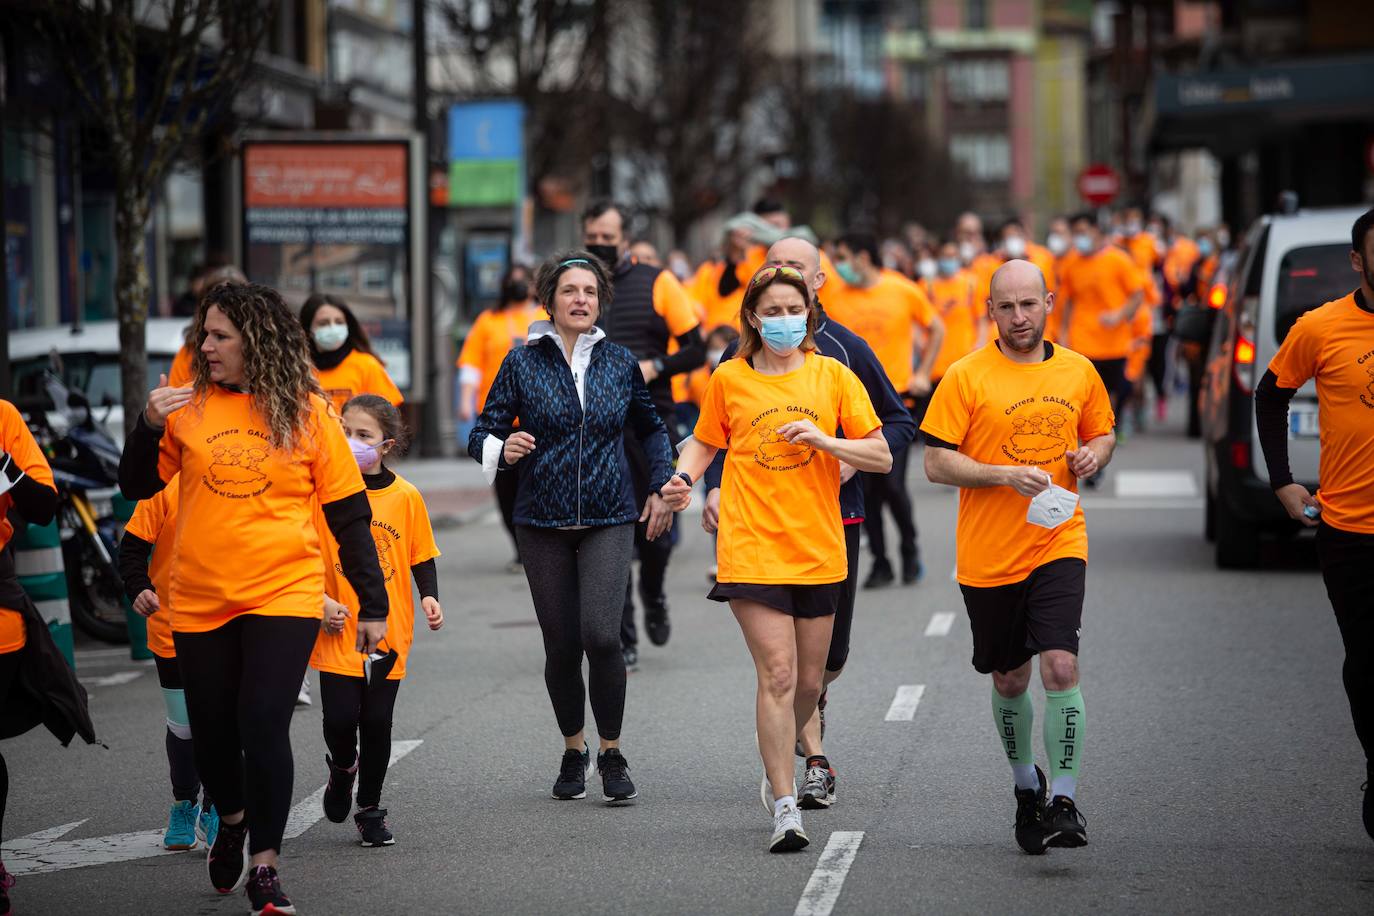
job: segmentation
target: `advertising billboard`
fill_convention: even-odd
[[[410,141],[248,140],[242,147],[243,267],[251,280],[276,287],[292,306],[299,306],[313,292],[333,294],[345,301],[356,314],[396,384],[404,391],[413,388],[411,323],[415,316],[412,290]]]

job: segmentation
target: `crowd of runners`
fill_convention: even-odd
[[[928,479],[960,488],[955,570],[973,635],[973,668],[990,676],[992,723],[1012,770],[1015,842],[1030,855],[1088,843],[1077,796],[1087,719],[1077,663],[1089,549],[1078,484],[1093,485],[1110,463],[1126,416],[1143,425],[1150,386],[1157,419],[1167,414],[1173,369],[1198,359],[1170,343],[1170,320],[1181,306],[1202,296],[1230,244],[1223,227],[1184,239],[1161,217],[1126,208],[1107,226],[1091,213],[1051,221],[1041,246],[1013,219],[989,236],[977,215],[965,214],[940,238],[912,225],[900,240],[851,229],[822,244],[768,201],[730,221],[720,254],[692,272],[685,257],[631,239],[627,209],[605,201],[583,215],[584,246],[506,272],[500,305],[478,318],[459,359],[468,450],[494,486],[543,637],[545,683],[563,747],[550,793],[557,800],[583,799],[594,767],[606,804],[630,804],[640,795],[621,741],[628,672],[637,662],[637,597],[648,639],[661,647],[672,635],[664,582],[682,509],[701,498],[703,528],[717,539],[707,598],[729,606],[756,668],[756,735],[773,853],[809,845],[801,813],[837,804],[837,768],[824,750],[827,698],[849,659],[851,626],[861,589],[916,584],[923,576],[906,470],[917,447]],[[296,913],[277,872],[294,782],[289,726],[308,667],[318,671],[328,781],[321,807],[332,823],[352,819],[364,847],[395,843],[383,797],[393,714],[417,622],[442,627],[435,540],[421,494],[387,464],[407,446],[399,393],[346,302],[318,294],[298,308],[232,270],[206,284],[170,379],[160,378],[124,447],[119,485],[140,502],[120,545],[119,568],[134,609],[145,616],[164,701],[171,807],[164,843],[171,849],[205,848],[209,883],[222,894],[245,887],[252,914]],[[1373,518],[1369,508],[1374,431],[1356,367],[1374,355],[1374,210],[1353,226],[1351,257],[1360,288],[1300,319],[1256,394],[1276,494],[1295,519],[1318,527],[1324,576],[1346,647],[1345,684],[1365,755],[1374,754]],[[57,656],[5,550],[0,556],[0,736],[45,723],[61,741],[94,737],[81,689]],[[56,503],[51,471],[13,405],[0,401],[5,543],[17,524],[49,522]],[[1285,404],[1313,376],[1322,402],[1322,491],[1314,496],[1286,476]],[[1030,685],[1036,655],[1044,689],[1044,769],[1036,764]],[[900,534],[895,566],[885,546],[884,506]],[[9,912],[10,878],[0,865],[0,913]],[[598,744],[593,759],[585,718],[589,700]],[[860,575],[861,531],[872,553],[866,577]],[[0,816],[9,781],[0,756]],[[1374,812],[1367,792],[1363,818],[1374,836]]]

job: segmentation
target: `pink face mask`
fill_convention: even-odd
[[[381,459],[381,454],[377,446],[370,445],[350,437],[347,441],[357,463],[361,470],[365,471],[375,466]]]

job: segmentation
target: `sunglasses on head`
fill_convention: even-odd
[[[806,280],[803,274],[798,270],[789,266],[768,266],[759,270],[753,277],[750,282],[751,287],[769,282],[779,275],[795,279],[805,284]]]

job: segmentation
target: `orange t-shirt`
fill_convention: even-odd
[[[1025,259],[1028,260],[1040,269],[1046,281],[1047,291],[1052,293],[1057,292],[1058,284],[1057,266],[1055,257],[1049,249],[1037,244],[1028,242]]]
[[[55,489],[51,468],[17,408],[7,400],[0,399],[0,447],[9,454],[11,462],[18,466],[28,478]],[[15,609],[0,608],[0,654],[16,651],[24,646],[26,641],[25,627],[21,613]],[[8,544],[14,533],[14,528],[7,515],[14,501],[9,494],[0,495],[0,550]]]
[[[1146,271],[1152,271],[1158,261],[1155,238],[1147,233],[1142,232],[1121,240],[1122,246],[1129,252],[1137,266]]]
[[[174,476],[163,490],[151,498],[139,501],[125,528],[125,532],[154,545],[149,566],[149,577],[159,598],[160,610],[147,618],[147,644],[150,651],[161,658],[176,658],[176,653],[172,636],[170,597],[171,591],[171,576],[175,546],[177,508],[179,493],[179,480]]]
[[[1298,389],[1309,379],[1316,378],[1320,437],[1319,488],[1317,495],[1325,523],[1343,531],[1374,535],[1374,394],[1374,315],[1358,307],[1354,293],[1307,312],[1297,320],[1269,365],[1280,387]]]
[[[193,353],[189,345],[183,345],[177,352],[168,371],[168,387],[190,387],[194,384],[193,365]]]
[[[1183,236],[1178,236],[1165,254],[1162,265],[1162,271],[1166,281],[1176,292],[1187,282],[1193,266],[1200,256],[1199,248],[1193,240]]]
[[[1090,359],[1103,360],[1125,358],[1131,351],[1132,330],[1129,320],[1109,329],[1100,322],[1104,313],[1121,309],[1134,294],[1145,291],[1145,280],[1141,271],[1125,251],[1110,245],[1091,255],[1081,256],[1074,260],[1061,281],[1060,295],[1066,300],[1069,310],[1068,342],[1076,350]]]
[[[490,309],[481,313],[471,327],[455,365],[465,374],[471,372],[477,375],[477,388],[475,402],[476,414],[481,413],[491,387],[506,355],[514,348],[524,344],[530,325],[545,316],[541,308],[531,303],[502,309]]]
[[[250,397],[215,386],[169,418],[161,444],[158,473],[167,482],[180,471],[175,561],[169,598],[175,632],[202,632],[213,630],[245,612],[278,616],[321,617],[324,585],[321,548],[314,524],[313,500],[328,504],[363,490],[361,475],[339,421],[325,400],[311,396],[311,415],[291,455],[270,446],[267,427],[251,406]]]
[[[809,352],[802,367],[782,375],[763,375],[738,356],[722,362],[710,378],[694,436],[711,447],[728,449],[723,476],[717,549],[719,582],[765,584],[823,584],[844,581],[848,573],[839,503],[839,461],[830,454],[784,440],[776,428],[794,420],[811,419],[824,433],[842,429],[845,438],[859,439],[882,427],[863,385],[847,367],[833,359]]]
[[[1151,309],[1143,307],[1138,309],[1131,323],[1133,339],[1131,352],[1127,359],[1126,376],[1129,381],[1135,382],[1143,377],[1152,349],[1152,344],[1154,317]]]
[[[932,370],[932,379],[941,379],[952,364],[975,349],[977,345],[978,329],[985,311],[983,304],[974,300],[976,279],[970,272],[962,270],[951,276],[931,278],[927,287],[929,299],[945,324],[945,332],[942,345]]]
[[[973,274],[977,282],[975,297],[977,301],[985,303],[990,296],[990,283],[993,275],[1003,262],[1000,258],[986,251],[975,256],[971,263],[964,268]]]
[[[337,411],[342,412],[345,403],[353,397],[362,394],[376,394],[398,407],[403,401],[403,396],[390,377],[380,359],[372,355],[354,350],[341,363],[332,369],[315,371],[321,386]]]
[[[387,679],[404,678],[406,661],[414,633],[414,604],[411,567],[440,556],[421,494],[412,484],[397,475],[395,480],[384,488],[366,491],[372,510],[372,531],[390,604],[383,649],[390,648],[397,652],[398,659]],[[342,573],[337,545],[318,513],[317,524],[325,550],[325,593],[349,608],[351,612],[341,633],[335,634],[321,630],[310,663],[316,670],[361,678],[363,657],[355,650],[358,599]]]
[[[875,353],[894,387],[900,394],[907,391],[911,380],[915,349],[913,334],[913,326],[929,328],[936,313],[929,299],[917,284],[891,271],[884,271],[872,286],[863,288],[838,283],[833,291],[827,290],[826,311],[835,320],[865,340]]]
[[[1115,422],[1107,393],[1097,372],[1084,356],[1056,345],[1049,359],[1038,363],[1020,364],[1002,355],[996,340],[952,366],[933,396],[921,428],[923,432],[957,446],[960,452],[979,462],[994,465],[1032,465],[1044,468],[1058,486],[1077,492],[1077,481],[1063,456],[1067,450],[1111,432]],[[956,533],[957,581],[971,587],[991,587],[1023,581],[1037,568],[1060,558],[1088,558],[1087,532],[1081,505],[1076,507],[1073,518],[1050,530],[1025,521],[1030,500],[1008,486],[960,489]]]

